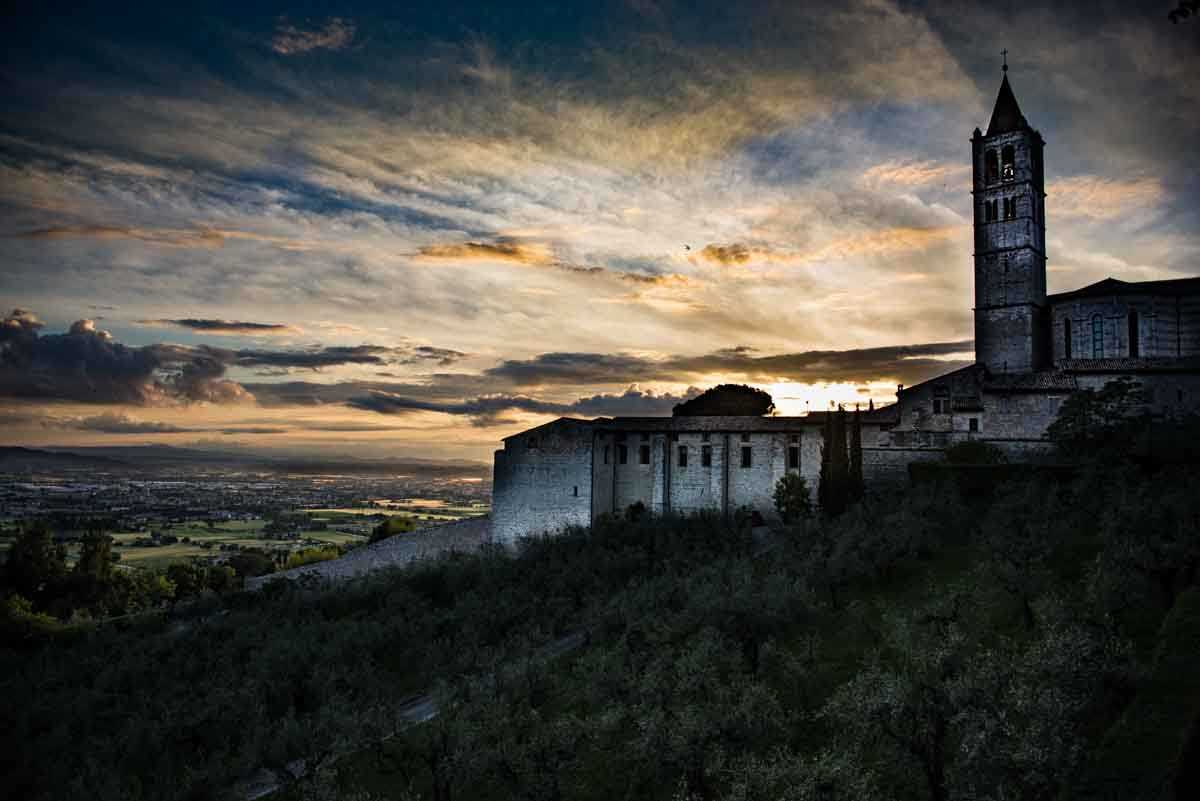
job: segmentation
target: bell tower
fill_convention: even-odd
[[[1029,125],[1020,110],[1007,77],[1008,68],[1005,57],[1002,82],[986,134],[976,128],[972,139],[973,173],[975,300],[974,312],[976,361],[993,373],[1022,373],[1040,369],[1048,362],[1046,334],[1046,267],[1043,150],[1045,144],[1039,132]]]

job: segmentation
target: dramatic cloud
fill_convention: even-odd
[[[1008,75],[1026,116],[1045,136],[1050,290],[1066,291],[1107,276],[1136,280],[1196,275],[1200,246],[1195,219],[1200,177],[1191,154],[1200,126],[1200,86],[1193,77],[1195,30],[1129,3],[964,4],[890,1],[575,4],[569,24],[525,25],[544,9],[516,0],[496,15],[477,2],[378,6],[360,18],[348,11],[261,16],[216,0],[198,18],[176,11],[179,24],[134,26],[94,4],[59,20],[4,27],[4,129],[0,137],[0,296],[54,319],[54,334],[16,316],[3,322],[0,395],[147,406],[250,398],[287,428],[295,405],[312,417],[373,416],[344,404],[377,391],[439,405],[507,395],[560,411],[585,398],[623,392],[628,383],[671,393],[716,380],[846,382],[880,393],[962,363],[970,354],[875,347],[894,343],[953,343],[971,336],[972,250],[969,137],[987,121],[1000,78],[997,36],[1021,32]],[[434,434],[363,435],[385,446],[418,441],[423,452],[460,448],[480,457],[495,444],[457,415]],[[152,344],[134,321],[158,319],[207,345]],[[169,419],[214,430],[235,406],[204,406]],[[236,327],[243,321],[289,325],[305,333]],[[67,331],[76,309],[105,315]],[[533,413],[514,407],[491,418],[528,420]],[[801,394],[817,408],[821,389]]]
[[[869,168],[863,174],[863,180],[869,184],[878,185],[894,185],[907,188],[919,187],[939,182],[946,184],[953,184],[956,188],[970,188],[971,164],[953,163],[940,163],[932,161],[889,161]]]
[[[113,413],[105,413],[98,415],[70,421],[70,426],[79,430],[116,434],[153,434],[194,432],[202,429],[183,427],[161,422],[137,420],[125,414]]]
[[[153,319],[136,321],[141,325],[156,326],[176,326],[200,332],[221,335],[295,335],[302,334],[303,330],[296,326],[285,324],[263,323],[214,319],[180,318],[182,319]]]
[[[670,413],[675,405],[698,394],[699,390],[692,388],[684,395],[658,394],[643,391],[632,385],[621,395],[603,394],[582,398],[570,403],[558,403],[521,395],[495,394],[457,402],[437,402],[408,397],[382,391],[373,391],[369,395],[349,399],[348,405],[355,408],[387,414],[402,414],[421,411],[429,411],[469,417],[475,426],[492,426],[513,422],[502,416],[504,412],[516,411],[539,414],[598,416],[656,416]]]
[[[516,386],[577,385],[651,381],[689,382],[706,375],[730,375],[753,381],[793,381],[807,383],[846,381],[866,382],[895,378],[906,383],[923,380],[936,372],[960,367],[966,362],[943,357],[971,353],[973,341],[960,341],[846,350],[820,350],[772,355],[757,355],[755,349],[745,346],[721,350],[702,356],[674,356],[656,359],[629,354],[547,353],[530,360],[508,360],[483,372],[489,376],[506,380]]]
[[[1105,221],[1156,207],[1164,200],[1165,191],[1161,182],[1155,179],[1147,178],[1124,180],[1091,175],[1059,179],[1049,183],[1046,188],[1047,202],[1057,215],[1081,217],[1096,221]]]
[[[32,312],[18,308],[0,323],[0,395],[76,401],[91,403],[144,405],[176,400],[225,404],[254,401],[254,396],[243,385],[225,376],[230,367],[319,370],[338,366],[434,363],[447,366],[466,355],[458,351],[427,346],[395,348],[375,345],[341,346],[317,346],[298,350],[227,349],[204,345],[155,344],[132,348],[116,342],[108,331],[97,329],[92,319],[75,321],[64,335],[40,335],[43,324]],[[210,321],[194,321],[202,331]]]
[[[467,354],[457,350],[427,346],[417,346],[411,350],[409,357],[401,361],[406,364],[414,364],[424,362],[435,362],[440,366],[448,366],[466,357]]]
[[[543,248],[535,245],[507,242],[486,243],[482,242],[467,242],[459,244],[429,245],[419,249],[419,256],[432,260],[450,260],[460,262],[480,261],[497,262],[508,262],[530,265],[548,265],[554,262],[553,256]]]
[[[146,228],[129,226],[75,225],[42,228],[8,234],[4,238],[20,240],[65,240],[80,239],[104,242],[130,241],[160,247],[191,249],[216,249],[231,241],[266,243],[285,250],[296,251],[312,250],[318,246],[316,242],[302,239],[267,235],[244,231],[215,228]]]
[[[530,360],[505,360],[497,366],[483,371],[490,377],[502,379],[516,386],[537,386],[550,384],[583,385],[601,383],[627,383],[657,378],[660,368],[659,363],[636,355],[585,353],[551,353],[542,354]]]
[[[271,43],[271,49],[282,55],[294,55],[318,49],[339,50],[346,48],[353,41],[356,28],[352,22],[338,17],[327,19],[323,26],[317,29],[303,29],[281,20]]]
[[[222,360],[225,364],[248,368],[265,366],[310,369],[315,370],[327,367],[356,364],[361,365],[382,365],[405,359],[406,353],[404,349],[373,345],[329,346],[305,350],[278,351],[251,349],[228,351],[202,346],[202,351]]]
[[[72,325],[68,333],[59,335],[39,335],[42,323],[28,311],[17,309],[0,324],[0,394],[12,397],[53,398],[95,403],[120,403],[143,404],[162,399],[167,394],[154,373],[166,364],[152,348],[129,348],[114,342],[108,332],[96,330],[92,320],[80,320]]]
[[[751,259],[751,251],[746,245],[734,243],[727,245],[710,244],[704,247],[699,253],[700,257],[710,262],[725,265],[743,264]]]

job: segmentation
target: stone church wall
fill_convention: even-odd
[[[1187,357],[1200,354],[1200,296],[1115,295],[1110,297],[1088,297],[1056,302],[1052,310],[1052,349],[1055,362],[1067,358],[1065,326],[1071,324],[1072,358],[1079,359],[1129,357],[1131,353],[1129,338],[1129,315],[1132,310],[1138,313],[1138,352],[1140,357],[1159,358]],[[1101,318],[1102,346],[1098,352],[1094,345],[1092,320],[1096,317]]]
[[[669,495],[671,510],[686,514],[706,509],[722,511],[724,501],[724,478],[726,467],[725,437],[719,434],[679,433],[677,441],[671,443],[670,488]],[[705,448],[711,448],[711,466],[703,466],[702,452]],[[687,467],[679,466],[679,448],[687,448]]]
[[[1002,445],[1004,441],[1017,441],[1036,440],[1043,437],[1047,428],[1056,419],[1062,403],[1069,397],[1067,393],[1032,393],[988,393],[984,395],[984,412],[981,423],[980,438]]]
[[[627,450],[626,464],[621,464],[618,457],[615,469],[615,507],[618,512],[639,501],[646,505],[648,509],[653,510],[657,474],[661,476],[661,437],[633,432],[618,432],[615,436],[616,441],[614,451],[618,455],[623,445]],[[647,449],[648,462],[643,464],[641,460],[643,448]]]
[[[731,511],[743,506],[759,512],[769,519],[777,517],[773,496],[775,484],[787,471],[787,457],[788,435],[776,433],[749,433],[744,435],[735,433],[728,436],[731,457],[729,473],[730,484],[729,507]],[[742,467],[742,452],[745,447],[751,448],[751,467]]]
[[[592,457],[593,425],[589,422],[563,419],[506,440],[504,450],[495,452],[492,524],[492,541],[508,544],[525,535],[556,531],[571,525],[589,526],[591,521]]]

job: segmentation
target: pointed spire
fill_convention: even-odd
[[[1002,81],[986,136],[1018,130],[1028,127],[1013,93],[1007,77],[1008,68],[1005,49],[1004,53],[1003,76]]]

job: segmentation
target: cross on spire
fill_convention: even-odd
[[[1002,71],[1006,73],[1008,69],[1007,60],[1007,49],[1003,49],[1002,52],[1003,62]]]

